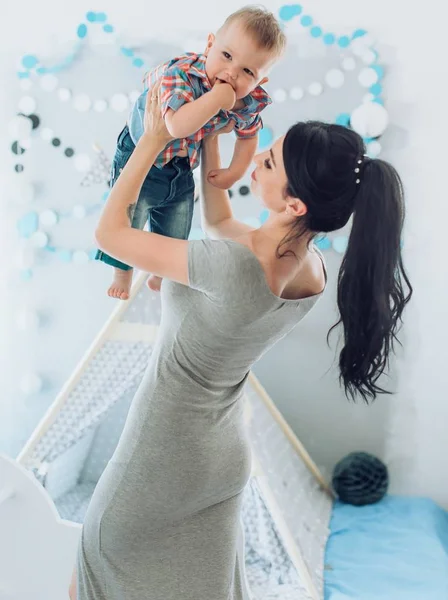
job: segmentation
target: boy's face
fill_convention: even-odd
[[[237,100],[245,97],[259,85],[263,84],[268,80],[266,76],[275,61],[271,53],[260,49],[240,24],[236,22],[231,24],[215,36],[210,33],[206,51],[206,72],[212,87],[218,78],[227,82],[234,88]]]

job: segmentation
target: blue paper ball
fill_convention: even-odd
[[[345,48],[349,46],[350,44],[350,38],[347,36],[341,36],[338,40],[338,44],[341,48]]]
[[[335,123],[342,126],[347,127],[349,126],[350,122],[350,114],[348,113],[340,113],[336,118]]]
[[[34,55],[27,55],[22,58],[22,64],[25,68],[30,69],[34,68],[37,65],[38,61],[37,57]]]
[[[374,70],[377,74],[379,79],[381,80],[384,76],[384,69],[381,65],[375,64],[370,66],[370,68]]]
[[[20,238],[28,238],[34,233],[38,230],[39,224],[39,218],[36,212],[33,211],[26,214],[19,219],[17,223],[17,227]]]
[[[353,33],[352,38],[355,39],[359,37],[362,37],[367,34],[367,31],[362,29],[358,29]]]
[[[328,237],[324,236],[320,236],[322,237],[318,237],[315,241],[315,244],[319,249],[323,251],[327,250],[331,248],[331,241]]]
[[[77,30],[77,36],[81,39],[85,38],[87,34],[87,26],[84,24],[80,24]]]
[[[307,27],[311,25],[312,23],[312,17],[308,15],[304,15],[301,19],[301,22],[302,26]]]
[[[260,130],[259,134],[258,145],[260,149],[264,149],[272,144],[274,138],[273,133],[271,128],[267,127],[264,127]]]
[[[382,92],[382,85],[379,83],[375,83],[377,84],[373,84],[369,89],[370,93],[371,93],[375,96],[377,96],[381,94]]]
[[[282,7],[281,7],[279,12],[279,16],[281,20],[286,21],[288,21],[297,16],[302,12],[302,7],[299,5],[286,5]]]
[[[269,210],[265,209],[260,213],[259,218],[261,224],[262,224],[267,221],[267,220],[269,217]]]
[[[370,454],[363,452],[355,452],[348,455],[337,464],[334,469],[332,482],[333,487],[341,502],[358,506],[362,506],[375,503],[381,500],[387,492],[389,480],[388,471],[386,465],[378,458]]]
[[[131,57],[133,57],[134,56],[134,52],[131,48],[125,47],[121,47],[120,50],[124,56]]]
[[[325,45],[331,45],[335,43],[336,39],[335,35],[331,33],[328,33],[323,36],[323,41]]]

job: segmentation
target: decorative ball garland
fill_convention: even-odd
[[[280,22],[284,24],[298,17],[300,26],[307,28],[312,38],[320,38],[325,46],[337,45],[342,49],[350,48],[353,54],[362,60],[365,65],[358,74],[358,82],[369,91],[362,104],[350,114],[344,113],[336,116],[335,122],[354,129],[362,135],[367,145],[367,153],[376,157],[381,151],[381,145],[376,138],[382,134],[387,125],[387,113],[383,107],[381,80],[385,70],[377,63],[378,53],[372,49],[365,30],[356,30],[351,36],[343,35],[338,37],[331,32],[325,33],[322,28],[314,23],[312,17],[303,14],[303,6],[296,4],[281,7],[279,13]],[[40,76],[40,85],[44,90],[57,93],[61,102],[72,102],[74,108],[82,112],[93,109],[101,113],[109,107],[119,112],[126,110],[139,94],[136,90],[128,94],[116,94],[107,100],[103,98],[92,101],[87,94],[74,94],[67,88],[59,88],[56,73],[69,67],[76,59],[88,38],[91,27],[101,25],[104,33],[114,34],[114,27],[107,22],[107,15],[102,12],[88,11],[84,21],[77,26],[76,33],[78,41],[73,51],[52,66],[43,65],[36,55],[25,55],[21,62],[23,69],[17,73],[23,88],[29,90],[33,85],[31,75]],[[341,62],[341,68],[333,68],[327,72],[324,82],[312,82],[305,90],[295,85],[288,91],[279,88],[272,94],[276,103],[284,102],[288,97],[299,102],[307,93],[314,96],[322,94],[325,85],[334,89],[342,87],[345,79],[344,72],[356,69],[356,59],[347,55]],[[37,102],[30,96],[23,96],[19,103],[19,111],[15,125],[17,138],[11,145],[12,152],[19,157],[30,147],[26,135],[28,127],[23,118],[31,122],[31,131],[40,126],[39,116],[35,112]],[[38,247],[44,248],[67,260],[70,254],[66,251],[59,252],[48,244],[48,239],[43,232],[35,231],[29,233],[36,221],[34,215],[28,213],[18,225],[19,231],[26,231]],[[144,60],[136,55],[132,47],[120,46],[121,54],[130,60],[133,66],[141,68],[146,66]],[[259,148],[265,148],[273,142],[273,131],[268,125],[260,131]],[[62,141],[46,127],[41,133],[41,137],[57,148],[62,147]],[[75,156],[75,168],[81,172],[89,171],[90,163],[88,155]],[[343,236],[335,239],[330,245],[337,253],[345,250]],[[329,241],[322,235],[316,242],[323,251],[329,248]],[[58,222],[59,216],[50,212],[42,224]],[[66,158],[74,158],[75,150],[68,145],[63,151]],[[16,173],[23,173],[24,165],[18,161],[14,166]],[[239,189],[239,194],[244,196],[250,193],[249,188],[243,185]],[[88,215],[91,208],[84,211],[78,209],[78,215]],[[77,256],[80,251],[74,251],[72,256]],[[83,257],[89,254],[82,251]],[[95,210],[102,205],[97,204]]]
[[[49,127],[42,127],[35,100],[29,93],[37,81],[42,90],[56,95],[60,102],[71,106],[79,112],[94,111],[101,114],[110,109],[122,113],[139,97],[137,89],[128,94],[118,93],[108,98],[92,98],[86,93],[75,93],[69,88],[59,86],[58,73],[70,67],[78,58],[94,27],[101,27],[105,34],[112,37],[115,31],[104,12],[89,11],[76,29],[76,42],[71,52],[53,65],[43,64],[37,55],[31,54],[22,57],[20,69],[17,73],[21,89],[25,93],[19,101],[17,114],[10,124],[10,150],[17,159],[13,168],[18,175],[26,171],[22,159],[32,144],[32,133],[39,129],[41,139],[50,144],[66,158],[72,160],[76,169],[85,176],[80,185],[85,186],[95,183],[107,183],[110,162],[99,148],[97,161],[92,165],[88,154],[77,153],[71,145],[67,145]],[[378,54],[373,48],[366,31],[358,29],[350,36],[325,32],[309,15],[303,14],[302,5],[295,4],[280,7],[279,18],[282,25],[296,19],[300,27],[307,29],[312,38],[320,39],[325,46],[337,45],[341,50],[349,50],[354,56],[342,56],[340,65],[329,70],[322,81],[311,82],[304,88],[295,84],[288,90],[279,88],[272,93],[275,103],[281,103],[287,100],[300,101],[307,95],[318,96],[327,88],[340,89],[345,83],[346,73],[356,70],[358,59],[362,64],[357,80],[366,91],[361,104],[351,113],[342,113],[335,116],[335,122],[358,131],[364,138],[370,156],[377,156],[382,149],[378,139],[387,126],[387,113],[383,106],[382,91],[383,67],[378,64]],[[88,206],[79,204],[64,212],[49,208],[40,212],[28,211],[17,223],[19,235],[24,242],[19,252],[18,261],[22,281],[32,280],[35,257],[33,249],[44,250],[64,262],[83,264],[94,258],[95,250],[72,250],[53,246],[45,229],[53,227],[62,220],[70,218],[82,219],[101,208],[108,195],[106,190],[101,202]],[[41,315],[33,309],[22,307],[17,315],[17,327],[23,331],[38,330],[42,323]],[[44,379],[39,373],[27,373],[20,384],[23,394],[30,395],[41,392],[45,384]],[[340,235],[332,239],[324,235],[317,238],[316,245],[323,251],[331,249],[342,254],[347,246],[348,237]],[[148,66],[130,47],[119,45],[119,51],[135,68],[147,70]],[[20,176],[20,201],[29,203],[35,196],[35,187]],[[259,134],[259,148],[264,149],[272,143],[274,136],[273,129],[266,124]],[[256,228],[269,218],[269,210],[263,210],[258,217],[249,217],[243,221]],[[192,228],[190,239],[204,238],[201,228]],[[251,192],[247,184],[237,187],[239,196],[246,196]],[[231,197],[236,191],[228,190]]]
[[[17,174],[23,174],[26,166],[21,159],[32,144],[32,135],[40,126],[40,138],[61,151],[66,158],[71,159],[76,170],[85,175],[80,185],[84,187],[93,183],[108,183],[110,163],[101,150],[97,161],[93,166],[89,155],[75,152],[73,147],[64,145],[60,137],[47,127],[42,128],[40,118],[36,113],[37,102],[29,93],[36,80],[44,91],[55,93],[61,102],[68,103],[71,99],[73,108],[81,112],[92,109],[99,113],[110,107],[117,112],[123,112],[138,97],[139,92],[135,90],[128,94],[115,94],[109,99],[102,98],[92,101],[87,94],[73,94],[69,89],[60,87],[56,74],[70,67],[78,57],[82,48],[87,41],[90,28],[100,23],[105,34],[112,34],[114,30],[113,26],[107,22],[107,14],[90,11],[86,15],[86,21],[79,24],[76,30],[77,40],[73,50],[56,64],[46,65],[35,55],[29,54],[22,57],[21,62],[22,69],[17,73],[21,89],[28,93],[19,99],[17,116],[10,122],[11,152],[18,159],[13,168]],[[43,250],[54,255],[63,261],[81,264],[94,259],[95,250],[72,250],[56,248],[50,244],[49,235],[40,228],[51,228],[64,218],[83,218],[99,210],[107,197],[108,191],[103,195],[102,202],[90,206],[76,205],[71,211],[61,212],[50,209],[40,212],[30,211],[21,217],[17,223],[18,235],[26,241],[19,258],[22,268],[20,275],[24,282],[32,279],[32,267],[34,263],[33,249]],[[35,195],[35,187],[30,183],[18,182],[16,186],[21,203],[32,201]],[[129,60],[134,67],[141,68],[145,67],[145,62],[135,54],[131,48],[119,46],[120,53]]]
[[[44,65],[36,55],[25,55],[21,61],[21,70],[17,73],[22,91],[27,92],[19,101],[17,115],[11,124],[10,130],[12,134],[11,151],[17,159],[13,169],[18,173],[23,173],[25,168],[21,158],[31,146],[31,133],[40,128],[40,138],[62,152],[63,156],[74,161],[75,168],[85,174],[84,185],[107,181],[107,160],[103,154],[92,168],[88,154],[78,154],[72,146],[64,144],[61,138],[48,128],[42,127],[35,100],[29,93],[37,80],[44,91],[55,94],[61,103],[69,104],[81,113],[92,110],[100,114],[110,108],[117,112],[125,111],[137,99],[139,92],[135,90],[128,94],[118,93],[108,98],[92,98],[86,93],[74,93],[68,87],[60,87],[56,74],[70,67],[80,54],[82,48],[88,39],[91,28],[101,26],[105,34],[114,34],[114,27],[108,23],[106,13],[90,11],[76,29],[77,42],[72,51],[54,65]],[[329,70],[322,81],[311,82],[305,89],[295,84],[288,90],[280,88],[273,92],[273,99],[278,104],[287,100],[300,101],[308,94],[314,97],[322,94],[325,88],[338,89],[345,84],[345,72],[355,71],[357,64],[355,57],[359,59],[363,65],[358,75],[358,83],[367,90],[361,103],[353,112],[336,115],[335,123],[357,130],[364,137],[369,155],[376,156],[381,152],[381,146],[377,138],[383,133],[387,125],[387,113],[384,108],[382,99],[384,70],[378,63],[378,54],[372,47],[365,30],[357,30],[350,36],[337,36],[315,24],[310,16],[304,14],[301,5],[290,5],[281,7],[279,14],[280,22],[285,23],[297,18],[299,26],[307,28],[312,38],[320,39],[325,46],[336,45],[343,50],[349,49],[354,56],[342,56],[340,66]],[[20,236],[28,242],[22,249],[19,258],[22,280],[27,281],[31,279],[34,259],[32,248],[40,249],[56,256],[61,261],[82,264],[94,258],[95,251],[60,249],[51,245],[48,234],[40,228],[51,228],[63,219],[70,218],[82,219],[100,209],[109,194],[105,192],[101,202],[90,206],[76,205],[71,211],[61,212],[49,208],[40,212],[30,211],[19,220],[17,225]],[[315,244],[322,250],[334,249],[337,253],[343,253],[347,246],[348,237],[339,235],[332,239],[319,235]],[[137,56],[131,47],[119,46],[120,53],[130,61],[131,65],[139,69],[148,68],[143,59]],[[23,310],[17,321],[22,328],[39,328],[39,317]],[[274,136],[272,128],[267,125],[260,131],[259,146],[262,150],[272,143]],[[36,375],[24,382],[23,389],[34,394],[42,385],[41,378]],[[21,189],[22,201],[31,201],[36,193],[32,184],[24,182]],[[255,227],[265,222],[269,215],[268,210],[263,210],[257,218],[251,217],[244,220]],[[250,192],[248,185],[242,185],[237,189],[239,196],[247,196]],[[203,237],[202,229],[194,228],[189,238],[194,239]],[[98,171],[100,161],[103,170]]]
[[[330,32],[324,32],[323,28],[315,24],[311,16],[303,14],[303,7],[298,4],[282,6],[279,11],[279,18],[283,26],[287,23],[299,17],[299,25],[308,29],[311,37],[321,39],[325,46],[337,45],[342,51],[347,49],[354,55],[342,57],[340,68],[330,69],[325,76],[324,82],[314,81],[305,89],[296,85],[287,90],[283,89],[276,90],[273,94],[273,99],[278,103],[284,102],[288,97],[292,100],[301,101],[307,93],[312,96],[318,96],[323,93],[325,86],[334,89],[339,89],[344,85],[345,79],[344,71],[348,72],[356,70],[356,57],[362,62],[363,66],[358,74],[358,82],[367,92],[362,99],[362,103],[351,113],[343,113],[336,115],[334,122],[345,127],[350,127],[361,135],[366,145],[367,155],[374,159],[381,153],[381,143],[377,140],[386,130],[388,123],[388,114],[384,106],[382,80],[384,76],[384,68],[377,62],[379,57],[378,52],[372,47],[373,43],[364,29],[356,29],[351,36],[345,35],[338,36]],[[325,235],[319,235],[315,241],[317,247],[324,252],[331,249],[340,254],[345,253],[348,243],[348,236],[340,235],[331,239]],[[274,139],[274,132],[269,125],[265,124],[259,135],[259,148],[263,150],[271,145]],[[259,224],[264,223],[270,214],[265,210],[259,214]]]
[[[25,69],[16,73],[20,79],[25,79],[29,78],[32,72],[41,75],[54,74],[68,68],[75,61],[88,38],[89,28],[93,25],[101,25],[104,32],[108,34],[113,34],[115,30],[113,26],[107,22],[107,13],[90,11],[86,13],[86,22],[80,23],[77,27],[76,34],[78,41],[73,52],[69,54],[54,65],[50,66],[45,66],[41,64],[37,55],[26,55],[22,57],[21,65]],[[134,49],[120,45],[119,49],[122,55],[130,59],[132,65],[137,68],[145,67],[145,62],[142,58],[135,56]]]

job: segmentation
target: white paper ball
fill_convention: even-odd
[[[72,210],[73,217],[77,218],[78,219],[83,219],[86,215],[86,208],[82,205],[75,205]]]
[[[9,132],[12,139],[20,141],[21,140],[28,139],[31,133],[32,129],[32,121],[28,118],[21,115],[16,115],[9,123]]]
[[[91,165],[91,161],[90,157],[86,154],[77,154],[75,157],[74,161],[74,165],[75,169],[79,172],[84,172],[88,171]]]
[[[377,83],[378,79],[378,74],[373,68],[367,67],[362,69],[359,73],[358,78],[359,83],[364,87],[369,87]]]
[[[384,107],[378,103],[372,102],[362,104],[353,111],[350,119],[351,127],[363,137],[374,138],[383,134],[387,127],[388,123],[388,113]]]
[[[113,95],[110,101],[110,105],[112,109],[113,110],[117,112],[121,112],[126,111],[129,105],[129,101],[128,96],[122,93],[118,93],[114,95]]]
[[[377,40],[372,33],[366,33],[366,34],[354,39],[358,39],[366,48],[370,48],[376,45],[377,41]]]
[[[338,69],[331,69],[326,73],[325,80],[328,86],[332,88],[339,88],[343,86],[345,79],[344,73]]]
[[[67,88],[60,88],[58,91],[58,96],[61,101],[66,102],[70,100],[72,96],[72,92]]]
[[[79,251],[74,251],[72,256],[72,260],[74,263],[79,265],[88,263],[89,261],[89,257],[86,251]]]
[[[20,100],[18,106],[20,112],[26,114],[24,115],[29,115],[35,112],[37,105],[36,99],[31,96],[23,96]]]
[[[348,237],[346,236],[338,236],[332,239],[332,246],[335,251],[340,254],[344,254],[347,248],[348,244]]]
[[[367,34],[356,38],[351,42],[350,47],[351,52],[356,56],[360,57],[364,56],[362,55],[375,44],[375,41],[371,35]]]
[[[361,59],[365,65],[370,65],[375,62],[376,58],[376,54],[373,50],[369,48],[361,55]]]
[[[362,42],[361,38],[357,38],[353,40],[352,41],[350,45],[350,49],[353,54],[358,57],[362,56],[366,49],[366,45]]]
[[[97,100],[96,100],[93,106],[93,110],[99,113],[101,113],[107,110],[108,106],[107,102],[105,100],[101,99]]]
[[[56,225],[58,221],[58,216],[56,212],[50,209],[47,209],[39,214],[39,221],[42,226],[50,227]]]
[[[297,86],[294,86],[290,91],[290,95],[291,99],[296,100],[300,100],[302,99],[304,95],[304,91],[301,87]]]
[[[319,82],[315,82],[311,84],[310,84],[308,88],[308,92],[310,95],[317,96],[323,93],[323,85]]]
[[[40,84],[43,90],[50,92],[55,90],[58,86],[58,80],[56,76],[52,74],[44,74],[40,79]]]
[[[16,323],[19,330],[24,331],[32,331],[38,329],[40,324],[40,320],[39,316],[36,311],[30,308],[24,308],[20,309],[16,316]]]
[[[347,57],[343,59],[342,64],[343,69],[347,71],[351,71],[355,70],[356,66],[356,60],[352,57]]]
[[[34,266],[35,262],[35,256],[34,249],[27,244],[20,247],[18,253],[16,260],[17,268],[25,270],[30,269]]]
[[[129,99],[132,104],[136,102],[140,95],[140,92],[137,90],[132,90],[129,94]]]
[[[287,97],[287,94],[285,90],[283,89],[278,89],[273,92],[273,98],[275,101],[280,103],[285,101]]]
[[[20,79],[20,88],[24,91],[28,91],[33,87],[33,83],[31,79],[30,78]]]
[[[37,231],[31,235],[29,239],[31,245],[32,245],[37,248],[44,248],[48,245],[49,239],[48,235],[41,231]]]
[[[49,142],[53,139],[54,135],[54,132],[49,128],[43,128],[40,133],[42,140]]]
[[[80,94],[76,96],[75,96],[73,100],[73,108],[79,112],[87,112],[91,107],[92,103],[90,97],[86,94]]]
[[[27,150],[31,148],[32,142],[31,144],[31,139],[29,136],[29,138],[21,140],[20,141],[20,145],[23,149]]]
[[[43,381],[41,377],[36,373],[29,373],[22,377],[20,384],[21,391],[27,395],[30,395],[38,393],[42,390],[43,385]]]
[[[371,158],[375,158],[378,157],[381,152],[382,148],[382,147],[379,141],[375,140],[373,140],[366,145],[366,151],[367,155]]]

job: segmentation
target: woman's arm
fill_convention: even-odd
[[[96,238],[103,243],[109,243],[109,237],[114,237],[124,230],[130,228],[130,220],[129,216],[133,213],[141,188],[149,170],[164,147],[163,141],[159,138],[145,134],[141,137],[122,172],[112,188],[100,218],[96,231]]]
[[[189,242],[131,228],[131,215],[137,201],[142,185],[149,170],[158,155],[171,139],[161,115],[159,94],[160,86],[155,86],[147,96],[145,114],[145,131],[122,172],[113,187],[102,213],[95,233],[97,243],[100,249],[117,259],[130,265],[153,274],[186,284],[188,280],[187,250]]]
[[[202,229],[209,237],[217,239],[232,239],[237,238],[246,233],[253,230],[253,228],[233,218],[233,213],[228,192],[218,188],[211,184],[209,180],[209,172],[221,169],[221,165],[218,141],[218,134],[204,137],[201,154],[201,178],[202,192],[200,196],[201,220]],[[220,131],[227,132],[231,130],[227,127]]]

